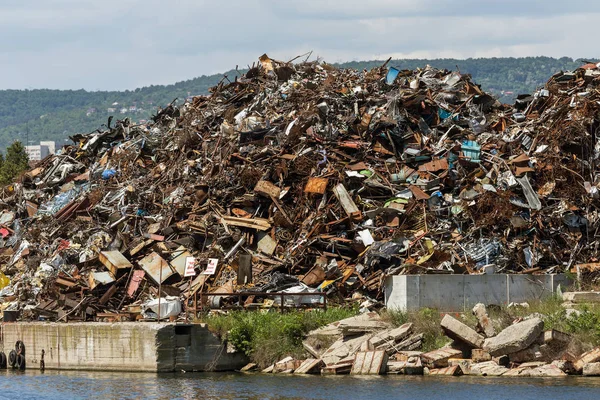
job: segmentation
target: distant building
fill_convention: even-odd
[[[117,111],[116,108],[107,108],[107,112],[110,113],[115,113]]]
[[[137,107],[134,105],[135,106],[130,106],[129,109],[129,111],[133,112],[137,111]]]
[[[40,141],[40,146],[45,146],[48,148],[49,152],[49,154],[55,154],[56,152],[56,146],[55,141]]]
[[[55,154],[56,145],[54,141],[41,141],[39,145],[29,145],[25,146],[25,150],[27,154],[30,161],[40,161],[46,157],[50,154]]]
[[[128,108],[124,107],[120,109],[120,113],[122,114],[126,114],[128,112]]]

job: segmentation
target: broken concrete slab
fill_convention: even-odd
[[[584,365],[582,370],[582,374],[585,376],[600,376],[600,362],[592,362]]]
[[[362,344],[370,338],[369,334],[356,337],[344,337],[339,339],[335,342],[322,354],[321,358],[327,367],[337,364],[342,360],[350,356],[352,356],[360,349]]]
[[[572,362],[567,360],[556,360],[551,363],[551,364],[558,368],[562,371],[569,375],[574,374],[576,374],[577,371],[576,371]]]
[[[423,365],[429,368],[440,368],[448,366],[448,360],[451,358],[462,358],[462,351],[454,349],[447,347],[443,348],[428,352],[421,355],[421,358]]]
[[[388,357],[386,352],[382,350],[376,351],[358,352],[355,357],[351,372],[352,375],[380,375],[386,372]]]
[[[568,375],[556,366],[551,364],[546,364],[526,365],[531,363],[527,363],[517,367],[519,368],[512,369],[503,374],[503,376],[509,376],[532,377],[563,377]]]
[[[527,348],[538,339],[543,329],[544,324],[542,320],[536,317],[518,323],[510,326],[502,331],[496,337],[486,339],[483,348],[493,356],[497,356],[514,353]]]
[[[446,314],[441,321],[441,326],[447,336],[452,339],[460,341],[474,348],[480,348],[483,346],[485,338],[470,327],[454,318],[448,314]]]
[[[398,350],[413,351],[420,348],[421,347],[424,336],[424,334],[420,333],[422,334],[418,334],[414,335],[395,345],[394,348]]]
[[[344,336],[353,336],[358,334],[362,334],[370,332],[374,332],[389,328],[390,324],[382,320],[378,314],[374,312],[369,312],[356,317],[349,318],[339,321],[337,327]]]
[[[458,365],[453,365],[455,366],[450,366],[442,368],[435,369],[430,369],[426,370],[425,374],[430,375],[437,375],[456,376],[460,376],[464,374],[462,368]]]
[[[600,361],[600,347],[597,347],[585,353],[584,353],[574,362],[574,366],[577,371],[581,372],[586,364],[598,362]]]
[[[310,358],[303,361],[301,365],[294,371],[294,374],[318,374],[324,365],[323,361],[319,359],[314,359]]]
[[[567,302],[576,303],[600,303],[600,292],[588,291],[582,291],[578,292],[563,292],[563,300]]]
[[[482,303],[477,303],[474,307],[472,311],[473,315],[477,318],[479,327],[486,337],[492,337],[496,335],[496,331],[491,320],[488,315],[486,306]]]
[[[481,363],[476,363],[471,365],[470,375],[487,376],[500,376],[507,372],[508,368],[501,366],[497,364],[493,361],[488,361]]]
[[[368,312],[331,323],[321,328],[309,332],[307,337],[334,336],[339,336],[344,334],[345,331],[348,334],[353,333],[353,334],[377,331],[390,328],[389,324],[382,320],[378,313],[374,312]]]
[[[486,351],[482,349],[472,349],[471,354],[471,359],[472,359],[474,363],[478,363],[492,360],[492,356]]]
[[[459,366],[464,374],[467,375],[470,373],[470,369],[472,364],[474,363],[472,359],[466,359],[452,358],[448,360],[448,365],[451,366]]]
[[[409,336],[412,330],[412,323],[407,323],[397,328],[382,331],[374,335],[369,341],[372,346],[377,349],[383,349],[394,348],[396,343],[403,340]]]
[[[540,345],[534,343],[527,348],[514,353],[508,354],[510,362],[517,363],[521,363],[539,361],[550,361],[549,352],[548,346]]]
[[[259,366],[255,363],[248,363],[248,364],[241,368],[240,371],[241,372],[247,372],[256,370],[258,367]]]

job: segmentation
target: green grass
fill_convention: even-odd
[[[383,319],[389,322],[395,327],[399,326],[405,323],[409,322],[413,324],[412,330],[416,334],[424,333],[422,349],[421,350],[425,352],[437,349],[450,342],[449,338],[445,336],[440,326],[442,316],[436,309],[424,308],[418,311],[412,312],[393,311],[391,310],[384,311],[381,315]]]
[[[503,308],[497,311],[491,311],[490,316],[493,320],[502,321],[501,329],[507,326],[514,320],[538,313],[544,322],[544,330],[553,329],[568,333],[584,344],[592,346],[600,346],[600,305],[585,305],[578,308],[580,313],[567,316],[566,309],[562,306],[563,300],[558,297],[550,297],[543,300],[529,302],[529,307]]]
[[[544,322],[544,330],[554,329],[570,334],[586,347],[600,346],[600,305],[583,306],[578,309],[581,313],[568,316],[560,298],[556,297],[549,298],[529,302],[529,307],[488,307],[488,313],[497,333],[509,326],[516,321],[532,315],[539,315]],[[423,351],[429,351],[442,347],[450,341],[444,334],[440,326],[440,322],[443,315],[436,310],[425,308],[414,312],[384,311],[381,316],[396,327],[408,322],[413,323],[413,332],[418,333],[424,333]],[[477,328],[477,319],[469,312],[458,315],[451,314],[473,329]]]
[[[358,310],[347,308],[330,308],[326,310],[295,311],[287,312],[282,314],[277,312],[252,312],[236,311],[225,314],[216,314],[205,316],[202,322],[206,322],[210,330],[223,338],[227,338],[236,349],[245,353],[250,359],[261,367],[265,367],[287,356],[298,358],[306,357],[305,351],[302,345],[302,340],[308,332],[333,322],[356,315]]]

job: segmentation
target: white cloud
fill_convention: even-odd
[[[554,0],[505,0],[501,1],[461,0],[448,1],[440,0],[237,0],[225,2],[202,0],[181,0],[174,2],[154,0],[34,0],[26,1],[4,0],[0,6],[0,34],[4,38],[0,47],[0,61],[3,66],[0,88],[47,87],[51,88],[128,89],[151,84],[167,84],[205,74],[220,72],[252,63],[264,51],[276,58],[285,59],[310,51],[330,62],[396,57],[403,58],[487,57],[547,55],[551,56],[596,57],[596,22],[600,14],[600,3],[576,0],[567,3]]]

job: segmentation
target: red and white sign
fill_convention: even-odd
[[[196,259],[193,257],[186,257],[186,259],[184,277],[191,277],[196,275],[195,268]]]
[[[216,270],[218,263],[218,259],[213,258],[209,258],[208,260],[208,264],[206,270],[201,274],[208,275],[213,275],[216,271]]]

